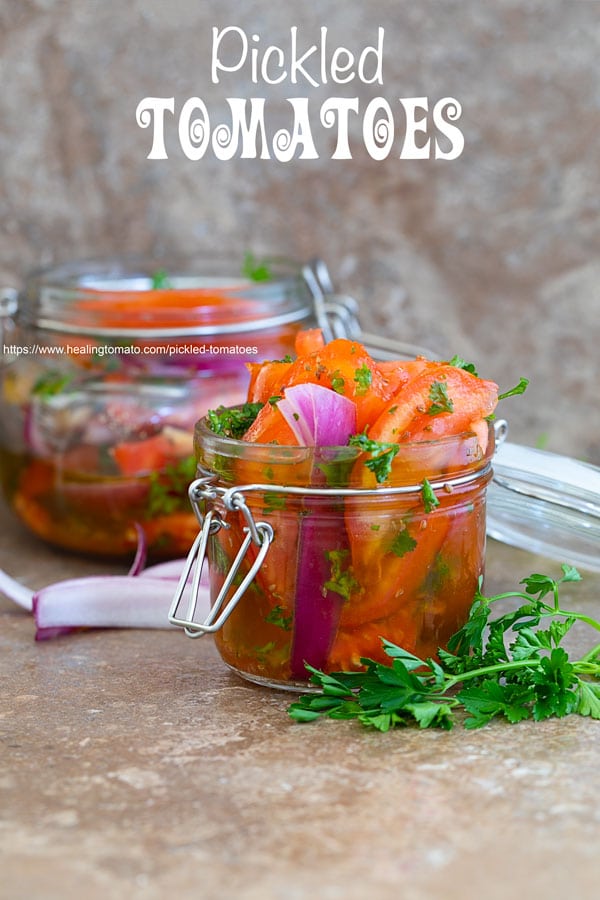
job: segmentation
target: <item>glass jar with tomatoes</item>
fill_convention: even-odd
[[[292,690],[306,689],[310,674],[306,664],[327,672],[362,670],[364,657],[387,663],[383,638],[424,659],[433,655],[465,621],[484,568],[486,537],[486,489],[490,480],[494,437],[491,423],[478,436],[473,431],[399,445],[384,483],[378,483],[366,465],[373,458],[358,445],[317,447],[250,443],[213,432],[210,418],[197,423],[195,435],[200,478],[191,484],[190,496],[203,524],[188,559],[201,567],[203,545],[208,563],[212,609],[204,623],[185,616],[189,601],[175,597],[171,622],[184,627],[190,636],[213,632],[222,659],[234,672],[255,683]]]
[[[459,356],[447,361],[425,359],[376,360],[361,342],[344,338],[328,341],[315,329],[297,339],[298,357],[290,362],[266,361],[253,370],[246,405],[211,412],[195,426],[198,475],[188,492],[202,527],[192,546],[168,618],[192,637],[212,632],[224,662],[249,680],[290,689],[307,686],[308,666],[328,672],[361,670],[365,658],[385,662],[384,639],[424,659],[434,654],[465,621],[484,570],[487,490],[495,441],[493,419],[498,401],[498,384],[480,377]],[[199,575],[208,560],[210,611],[202,622],[195,612],[201,597]]]
[[[152,558],[173,558],[186,552],[197,525],[185,494],[196,468],[192,443],[194,423],[211,407],[234,404],[244,399],[249,377],[247,364],[266,358],[283,358],[292,351],[297,330],[329,322],[322,293],[304,268],[286,264],[186,264],[146,262],[114,261],[69,264],[32,274],[19,293],[3,306],[0,376],[0,482],[9,505],[34,534],[59,548],[105,557],[130,555],[142,529]],[[343,313],[342,329],[355,320],[351,307],[335,304]]]

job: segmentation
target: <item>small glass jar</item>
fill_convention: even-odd
[[[188,557],[188,565],[171,609],[170,622],[183,627],[191,637],[213,632],[220,655],[229,667],[252,682],[293,690],[306,689],[309,676],[305,663],[327,672],[361,670],[363,657],[387,662],[382,637],[421,657],[434,656],[466,619],[484,568],[486,528],[486,488],[490,478],[495,436],[491,425],[483,448],[473,432],[429,442],[400,445],[385,483],[379,484],[366,464],[371,455],[349,446],[320,448],[259,445],[226,438],[212,432],[205,419],[195,426],[195,449],[200,477],[190,485],[190,497],[202,526]],[[198,578],[205,554],[209,565],[211,611],[204,622],[195,621]],[[186,581],[194,569],[197,577],[186,612],[182,612]]]
[[[192,439],[194,423],[210,408],[244,401],[248,380],[247,364],[291,354],[298,329],[331,324],[320,287],[300,266],[272,265],[268,280],[255,280],[237,273],[243,266],[213,262],[192,266],[152,262],[132,263],[117,261],[70,264],[31,275],[18,295],[5,292],[0,317],[3,353],[0,368],[0,478],[7,502],[32,532],[55,546],[91,555],[118,557],[129,555],[139,539],[136,524],[144,529],[150,554],[154,559],[184,555],[198,526],[184,492],[195,473]],[[355,320],[351,306],[337,299],[334,318],[338,335]]]

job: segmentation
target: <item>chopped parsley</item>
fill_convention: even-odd
[[[353,592],[360,588],[360,585],[352,573],[351,568],[348,564],[349,550],[332,550],[324,552],[331,565],[330,579],[324,583],[324,589],[338,594],[346,600],[349,600]]]
[[[400,558],[415,549],[417,545],[417,541],[410,535],[406,529],[402,529],[395,536],[390,546],[390,551],[395,555]]]
[[[286,499],[284,495],[276,492],[266,492],[263,499],[264,503],[263,514],[267,514],[275,510],[283,510],[286,506]]]
[[[452,413],[454,409],[453,403],[448,394],[448,387],[446,381],[435,381],[430,385],[429,396],[431,404],[427,411],[427,415],[437,415],[441,413]]]
[[[147,502],[147,509],[149,516],[156,516],[169,515],[175,512],[188,508],[187,489],[196,474],[197,463],[194,456],[189,456],[167,466],[163,472],[152,472],[149,477],[149,488]]]
[[[363,365],[355,370],[354,380],[357,384],[356,393],[357,396],[361,396],[366,393],[372,382],[372,373],[365,362]]]
[[[55,370],[50,370],[38,378],[34,384],[32,390],[33,394],[40,397],[49,397],[57,395],[61,392],[70,384],[73,379],[73,375],[69,373],[62,373]]]
[[[239,440],[253,423],[263,406],[263,403],[246,403],[240,406],[231,408],[220,406],[215,410],[209,410],[207,416],[209,427],[214,433]]]
[[[345,392],[345,381],[338,369],[337,370],[332,373],[331,380],[331,386],[334,391],[342,396]]]
[[[430,513],[434,509],[439,506],[440,502],[435,493],[429,481],[425,477],[421,484],[421,492],[424,508],[426,513]]]
[[[272,280],[272,272],[266,260],[259,261],[252,253],[247,252],[244,257],[242,268],[242,274],[250,280],[257,282],[263,282]]]
[[[474,364],[466,362],[462,357],[456,355],[449,361],[449,365],[462,369],[477,377],[478,377],[478,374]]]
[[[172,288],[172,284],[170,280],[167,271],[162,268],[153,273],[151,277],[151,286],[152,290],[168,289]]]
[[[379,442],[374,440],[369,439],[365,433],[360,433],[350,437],[348,444],[371,454],[371,458],[365,461],[365,465],[375,476],[378,483],[383,483],[390,475],[393,460],[400,449],[400,445],[396,443]]]
[[[286,631],[291,630],[293,619],[292,615],[285,616],[285,610],[282,606],[278,605],[271,609],[265,618],[265,621],[269,624],[274,625]]]

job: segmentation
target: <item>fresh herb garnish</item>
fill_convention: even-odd
[[[149,488],[147,502],[147,509],[149,516],[170,515],[174,512],[188,508],[187,488],[196,475],[196,461],[194,456],[189,456],[167,466],[163,472],[151,472],[149,479]]]
[[[259,261],[252,253],[247,252],[244,257],[242,268],[242,274],[253,281],[258,282],[270,281],[272,278],[272,273],[266,260]]]
[[[448,395],[448,389],[447,382],[443,381],[435,381],[430,385],[429,396],[431,404],[427,411],[427,415],[436,415],[447,412],[449,413],[453,412],[454,406],[452,401]]]
[[[451,637],[447,650],[439,650],[439,663],[430,658],[424,660],[383,639],[383,646],[391,662],[387,665],[363,658],[366,671],[326,674],[309,666],[310,681],[322,691],[303,696],[289,707],[289,715],[297,721],[306,722],[322,717],[357,720],[364,725],[385,732],[394,726],[416,724],[422,728],[434,726],[449,729],[453,727],[456,711],[466,713],[463,723],[466,728],[479,728],[495,718],[503,718],[512,724],[528,719],[539,721],[575,713],[600,720],[600,644],[596,643],[585,655],[573,662],[561,643],[577,620],[600,632],[600,622],[583,613],[564,609],[560,606],[559,589],[561,584],[580,581],[581,577],[575,567],[562,565],[562,578],[555,580],[546,575],[534,574],[523,580],[524,590],[510,591],[486,598],[477,590],[466,624]],[[495,602],[512,600],[521,602],[517,609],[492,619],[489,615]]]
[[[169,278],[168,272],[164,269],[159,269],[151,275],[151,288],[154,290],[167,289],[172,288],[172,284]]]
[[[348,442],[350,446],[355,446],[366,452],[371,453],[371,458],[365,461],[365,465],[375,476],[378,483],[383,483],[388,477],[390,473],[393,460],[400,449],[400,445],[396,443],[379,442],[374,440],[369,439],[365,433],[362,433],[351,436]]]
[[[278,605],[271,609],[265,617],[266,622],[281,628],[286,631],[291,630],[293,619],[293,615],[285,615],[285,610],[282,606]]]
[[[435,493],[429,481],[425,478],[421,483],[421,494],[424,507],[426,513],[430,513],[434,509],[439,506],[440,502]]]
[[[40,397],[50,397],[59,394],[73,379],[73,375],[69,373],[62,373],[55,370],[50,370],[38,378],[34,384],[32,390],[33,394]]]
[[[390,546],[390,551],[395,555],[401,558],[402,557],[416,548],[417,542],[409,533],[406,529],[402,529],[395,536]]]
[[[478,374],[474,364],[466,362],[461,356],[454,355],[448,364],[464,370],[477,377],[478,377]]]
[[[323,584],[325,589],[336,593],[343,597],[345,600],[349,600],[352,593],[361,587],[352,573],[351,569],[348,564],[349,550],[332,550],[325,553],[326,557],[331,565],[330,579]]]
[[[331,386],[334,391],[342,396],[345,392],[345,381],[338,369],[337,370],[332,373],[331,380]]]
[[[519,382],[516,386],[511,389],[504,392],[498,395],[498,400],[506,399],[506,398],[524,393],[530,381],[527,378],[521,377]]]
[[[365,362],[363,365],[355,370],[354,380],[357,384],[356,393],[357,396],[362,396],[366,393],[372,382],[372,373]]]
[[[276,510],[283,510],[286,506],[286,499],[283,494],[274,492],[265,492],[263,499],[264,503],[263,514],[267,514]]]
[[[252,424],[263,407],[263,403],[246,403],[238,407],[229,408],[221,405],[215,410],[208,410],[207,415],[209,427],[214,433],[235,439],[240,439]]]

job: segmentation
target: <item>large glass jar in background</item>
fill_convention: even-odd
[[[89,555],[128,556],[137,543],[136,523],[144,529],[150,554],[157,559],[184,555],[198,526],[185,493],[196,469],[191,445],[194,423],[210,408],[244,401],[248,378],[247,363],[280,358],[292,352],[296,330],[324,323],[323,295],[307,270],[287,265],[271,267],[266,281],[264,270],[241,275],[242,264],[200,263],[193,267],[151,262],[132,265],[119,261],[69,264],[31,275],[16,299],[14,314],[3,317],[0,405],[0,479],[9,505],[34,534],[59,547]],[[354,322],[352,311],[336,302],[337,332]]]
[[[490,479],[495,434],[490,424],[484,448],[473,432],[438,440],[400,445],[385,484],[364,488],[364,466],[369,457],[354,447],[293,447],[253,444],[216,435],[205,419],[196,425],[195,445],[201,478],[191,485],[190,495],[204,524],[187,561],[198,570],[205,546],[209,567],[212,610],[205,622],[195,621],[193,601],[176,595],[171,612],[171,623],[185,627],[190,637],[212,632],[224,663],[250,681],[288,689],[306,689],[309,674],[304,663],[327,672],[362,669],[362,656],[386,662],[381,637],[423,658],[431,657],[465,621],[484,568],[486,531],[486,489]]]

